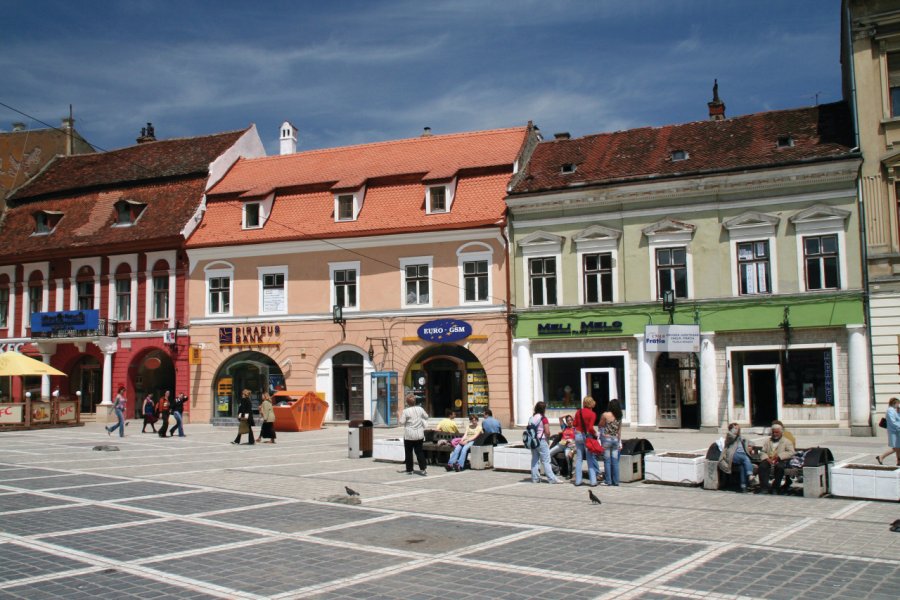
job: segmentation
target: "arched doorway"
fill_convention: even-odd
[[[147,394],[152,394],[155,400],[159,399],[167,389],[174,397],[176,379],[174,363],[166,352],[160,349],[153,349],[135,361],[136,373],[133,383],[135,392],[134,397],[134,409],[135,417],[141,417],[143,401]]]
[[[443,416],[447,410],[452,410],[462,417],[471,414],[483,415],[489,401],[489,393],[486,373],[482,364],[474,354],[462,346],[450,345],[439,345],[425,351],[410,365],[406,380],[407,389],[411,389],[428,414],[434,417]]]
[[[255,351],[245,351],[237,354],[226,361],[219,369],[213,381],[212,395],[214,404],[212,413],[215,418],[229,419],[236,418],[241,390],[248,389],[251,393],[251,403],[255,412],[258,408],[262,392],[267,391],[271,393],[285,388],[285,379],[281,369],[273,359],[266,355]]]
[[[699,373],[699,366],[694,353],[679,354],[662,353],[658,358],[656,367],[657,425],[661,428],[680,428],[699,429],[700,421]]]
[[[102,366],[96,357],[89,355],[82,355],[75,363],[71,371],[72,374],[69,379],[69,392],[71,396],[75,396],[77,392],[81,392],[81,402],[80,411],[84,414],[89,414],[95,412],[95,408],[102,400]]]
[[[338,352],[332,359],[332,397],[334,402],[332,416],[334,420],[364,419],[364,380],[363,357],[360,353],[350,350]]]

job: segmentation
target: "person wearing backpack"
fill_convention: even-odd
[[[582,408],[576,412],[574,423],[575,429],[575,445],[576,449],[575,474],[575,486],[581,486],[583,481],[582,464],[586,454],[590,485],[592,487],[596,486],[599,467],[596,455],[586,449],[586,438],[596,438],[594,427],[596,420],[596,414],[593,410],[597,403],[591,396],[587,396],[583,399]]]
[[[523,439],[525,439],[526,447],[530,447],[532,455],[531,462],[531,475],[533,483],[540,483],[539,463],[542,467],[549,484],[564,483],[554,475],[550,461],[549,446],[548,440],[550,435],[549,422],[545,415],[546,405],[542,401],[535,404],[533,416],[529,420]]]

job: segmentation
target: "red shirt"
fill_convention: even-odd
[[[596,415],[592,409],[588,408],[583,408],[576,412],[573,425],[577,433],[588,433],[593,434],[593,430],[596,419]]]

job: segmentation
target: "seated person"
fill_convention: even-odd
[[[730,423],[726,434],[723,449],[718,464],[718,468],[725,473],[731,474],[733,468],[737,468],[740,478],[740,493],[747,492],[748,481],[753,469],[747,442],[742,436],[740,426],[736,423]]]
[[[458,434],[459,432],[458,426],[454,420],[455,414],[453,410],[447,409],[445,412],[445,418],[439,422],[435,430],[447,433]]]
[[[558,442],[550,450],[551,460],[555,460],[554,457],[560,453],[565,453],[565,465],[567,468],[563,474],[567,477],[571,477],[572,473],[572,463],[575,452],[575,429],[573,426],[573,419],[570,414],[560,418],[561,433]],[[564,466],[560,464],[561,472]]]
[[[761,461],[759,465],[759,478],[760,484],[759,493],[765,493],[781,493],[781,484],[784,477],[784,471],[795,451],[794,445],[784,434],[784,425],[778,420],[772,422],[771,431],[771,437],[765,441],[761,453]],[[769,476],[774,472],[774,478],[770,488],[769,482]]]
[[[477,437],[481,434],[483,430],[476,415],[469,415],[469,423],[464,434],[449,457],[446,470],[454,470],[458,472],[464,469],[467,456],[469,451]]]
[[[485,416],[482,422],[482,428],[485,433],[493,433],[502,434],[502,429],[500,421],[493,417],[492,409],[485,409]]]

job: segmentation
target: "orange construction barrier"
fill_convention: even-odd
[[[308,431],[321,429],[324,422],[329,404],[322,399],[323,394],[311,391],[287,391],[277,391],[272,397],[276,431]],[[287,405],[279,406],[282,402],[287,402]]]

